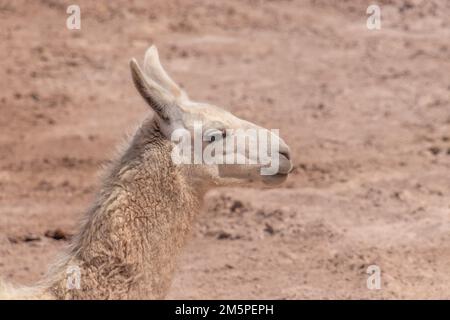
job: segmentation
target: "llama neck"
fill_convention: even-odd
[[[103,186],[96,202],[88,213],[87,218],[79,234],[75,237],[69,254],[62,262],[58,268],[56,280],[49,290],[59,298],[94,298],[99,299],[110,298],[115,299],[136,298],[164,298],[169,288],[177,257],[184,244],[194,217],[198,210],[202,195],[195,192],[179,169],[173,165],[170,156],[170,144],[160,136],[158,130],[149,133],[139,129],[130,146],[111,171]],[[67,268],[71,271],[80,270],[80,289],[73,288],[73,281],[67,279],[77,274],[67,275]],[[68,281],[72,281],[72,288],[67,288]]]

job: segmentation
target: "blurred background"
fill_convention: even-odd
[[[156,43],[163,65],[194,99],[217,104],[243,118],[269,128],[279,128],[282,137],[291,147],[295,169],[289,180],[279,190],[219,189],[210,192],[189,244],[181,258],[169,298],[235,299],[400,298],[448,298],[450,293],[450,75],[450,2],[442,0],[327,1],[323,0],[137,1],[17,1],[0,1],[0,275],[11,282],[29,284],[40,278],[59,250],[66,245],[98,187],[98,170],[114,153],[117,144],[150,112],[132,85],[127,63],[132,56],[141,61],[148,46]],[[81,30],[71,30],[66,27],[68,5],[77,4],[81,11]],[[368,5],[377,4],[381,11],[381,30],[367,29]],[[367,289],[368,266],[377,264],[381,271],[381,290]]]

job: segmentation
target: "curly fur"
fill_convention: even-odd
[[[183,170],[173,165],[170,157],[171,143],[162,137],[156,122],[149,120],[137,132],[128,147],[108,171],[96,200],[88,212],[80,230],[67,251],[50,270],[47,277],[33,288],[14,288],[4,283],[0,285],[0,299],[164,299],[169,287],[177,256],[185,241],[191,225],[200,205],[203,187],[193,182]],[[81,274],[80,289],[67,289],[67,269],[72,266],[80,267]]]

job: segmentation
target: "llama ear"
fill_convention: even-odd
[[[158,51],[156,46],[152,45],[146,52],[144,60],[144,71],[147,76],[152,79],[172,94],[175,98],[187,98],[187,94],[172,80],[162,66],[159,59]]]
[[[138,64],[134,58],[130,61],[130,65],[132,77],[135,87],[144,99],[156,113],[160,119],[170,125],[170,109],[174,104],[174,97],[157,83],[145,76]]]

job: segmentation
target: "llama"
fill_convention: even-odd
[[[30,288],[11,288],[5,284],[0,284],[0,299],[164,299],[169,289],[177,257],[186,241],[192,224],[200,209],[204,194],[213,187],[228,186],[243,186],[261,183],[268,186],[275,186],[285,181],[292,168],[288,145],[280,138],[272,133],[271,138],[279,143],[278,170],[275,175],[260,175],[262,165],[254,164],[229,165],[223,164],[178,164],[173,160],[172,153],[174,146],[171,136],[177,129],[192,133],[194,121],[201,121],[204,127],[218,129],[219,134],[202,143],[202,150],[209,145],[233,138],[226,134],[225,128],[267,130],[239,118],[224,110],[212,105],[191,101],[185,92],[170,78],[161,65],[156,47],[152,45],[146,52],[142,70],[134,58],[130,63],[132,78],[137,90],[154,112],[138,128],[128,145],[107,171],[95,201],[88,211],[78,233],[71,241],[69,248],[51,268],[42,281]],[[80,287],[69,287],[67,270],[73,267],[80,271]],[[234,149],[223,152],[234,153],[239,152]]]

